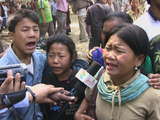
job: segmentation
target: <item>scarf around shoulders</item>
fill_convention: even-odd
[[[127,85],[119,86],[115,86],[112,84],[108,84],[108,81],[106,84],[105,79],[105,77],[108,77],[104,75],[105,73],[102,76],[99,81],[98,86],[97,84],[99,94],[101,95],[102,99],[110,103],[114,103],[113,102],[116,104],[121,103],[119,104],[123,103],[122,104],[130,101],[135,99],[141,95],[143,93],[150,87],[148,83],[147,83],[149,78],[142,74],[138,71],[137,72],[131,79],[133,80]],[[111,83],[111,80],[109,80],[110,82]]]

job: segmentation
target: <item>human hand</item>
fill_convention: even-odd
[[[56,101],[60,99],[67,99],[66,96],[65,96],[62,94],[60,94],[62,90],[63,92],[64,88],[57,88],[52,85],[40,84],[39,84],[32,86],[28,86],[33,92],[34,94],[35,92],[36,100],[35,102],[40,103],[49,103],[56,104]],[[29,98],[32,102],[33,98],[31,96],[31,94],[29,94]]]
[[[101,65],[101,66],[105,66],[103,55],[103,49],[99,47],[94,47],[94,48],[90,50],[88,55],[88,59],[90,59],[90,61],[95,61]]]
[[[18,72],[15,76],[15,80],[13,76],[12,70],[9,70],[7,73],[7,77],[5,81],[4,81],[0,87],[0,94],[12,93],[15,92],[25,89],[25,82],[21,82],[21,78],[19,77],[21,77],[19,73]]]
[[[72,102],[76,99],[75,98],[74,96],[69,96],[69,93],[71,92],[64,90],[59,91],[61,92],[54,93],[50,95],[50,98],[57,102],[63,101]]]
[[[160,74],[156,73],[158,74],[150,74],[148,75],[149,79],[149,84],[153,87],[157,89],[160,89]]]
[[[35,98],[35,102],[40,103],[50,103],[54,104],[57,103],[48,96],[51,94],[56,93],[61,91],[62,90],[64,89],[62,88],[55,88],[55,87],[51,85],[41,84],[42,83],[32,86],[26,86],[30,88],[35,95],[36,99]],[[33,96],[27,92],[29,96],[30,101],[33,101]]]
[[[92,55],[92,53],[98,49],[99,49],[99,47],[95,47],[90,50],[89,51],[87,55],[88,59],[91,60],[92,60],[93,53]]]
[[[76,120],[95,120],[89,116],[83,113],[77,112],[76,111],[74,118]]]

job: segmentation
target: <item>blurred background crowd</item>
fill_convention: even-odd
[[[88,30],[89,26],[93,27],[94,26],[90,25],[91,21],[90,20],[87,24],[86,22],[90,19],[94,21],[91,17],[91,15],[87,17],[87,15],[90,12],[87,13],[88,9],[90,6],[94,6],[94,4],[101,2],[101,1],[113,11],[120,11],[128,13],[132,18],[134,21],[146,11],[148,10],[149,6],[149,5],[146,0],[97,0],[99,1],[93,0],[45,0],[43,5],[42,6],[40,2],[44,0],[1,0],[0,1],[0,34],[4,33],[1,31],[7,31],[7,22],[14,12],[20,9],[30,9],[36,11],[40,18],[40,40],[38,45],[36,46],[39,48],[44,48],[45,41],[46,37],[56,34],[61,33],[66,33],[68,36],[69,34],[74,41],[75,37],[75,36],[70,34],[72,33],[70,32],[77,34],[77,32],[72,25],[76,24],[70,22],[74,22],[75,17],[76,15],[76,22],[79,26],[77,30],[78,30],[78,40],[76,39],[75,43],[81,43],[76,46],[78,46],[82,44],[82,46],[87,45],[87,48],[91,49],[95,46],[99,46],[99,43],[96,39],[95,44],[93,39],[91,38],[96,38],[91,31]],[[1,47],[1,51],[7,47],[1,43],[2,48]],[[100,6],[100,10],[102,8],[99,12],[104,11],[102,6]],[[3,42],[5,40],[0,40],[0,42]],[[94,19],[100,19],[98,17]],[[98,24],[94,22],[93,22],[93,24]],[[83,50],[83,47],[79,48]],[[99,15],[103,16],[102,14]],[[97,21],[100,22],[100,20]],[[103,18],[102,16],[101,19]],[[8,32],[7,35],[8,37]]]

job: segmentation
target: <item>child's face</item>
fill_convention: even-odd
[[[48,62],[49,66],[53,68],[52,70],[55,75],[60,75],[58,76],[66,74],[69,70],[71,66],[72,58],[71,60],[71,55],[67,47],[67,46],[64,45],[60,43],[56,43],[52,44],[49,50],[48,55]]]

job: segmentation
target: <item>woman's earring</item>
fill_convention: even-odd
[[[134,69],[136,71],[139,69],[138,66],[135,66]]]

